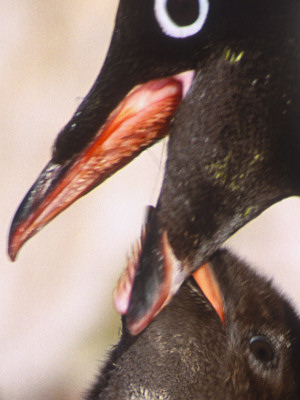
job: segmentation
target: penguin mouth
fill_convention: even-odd
[[[15,260],[17,253],[23,244],[45,225],[75,201],[101,183],[128,163],[145,149],[164,137],[169,133],[170,124],[177,108],[186,95],[193,81],[194,71],[187,71],[176,75],[151,81],[133,88],[115,109],[110,113],[105,122],[96,133],[92,141],[80,152],[62,164],[58,164],[51,160],[44,169],[21,203],[13,220],[9,236],[9,245],[8,250],[11,260]]]
[[[129,310],[130,306],[131,295],[136,275],[138,271],[140,263],[140,259],[147,232],[147,226],[143,231],[141,239],[137,244],[127,262],[127,266],[119,280],[113,294],[115,309],[122,315],[126,315],[126,323],[128,330],[132,335],[136,335],[143,331],[171,300],[181,284],[186,279],[185,272],[186,268],[185,264],[177,259],[169,242],[167,233],[165,230],[161,237],[162,268],[163,270],[162,279],[157,281],[155,289],[151,293],[152,298],[150,302],[151,305],[144,310],[142,306],[139,312],[135,313],[133,319]],[[193,279],[217,314],[223,326],[225,326],[225,316],[223,295],[214,272],[212,263],[206,262],[192,274]]]
[[[224,301],[223,296],[212,266],[211,263],[207,262],[194,272],[192,275],[195,281],[207,299],[218,315],[223,326],[225,326],[225,318]]]

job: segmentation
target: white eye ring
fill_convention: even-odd
[[[185,38],[193,35],[199,32],[203,26],[206,20],[209,8],[209,4],[208,0],[198,0],[199,6],[199,14],[196,20],[192,24],[184,26],[180,26],[175,23],[171,18],[168,12],[167,7],[167,0],[155,0],[154,9],[156,18],[160,26],[165,34],[174,38]]]

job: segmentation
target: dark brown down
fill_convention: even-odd
[[[225,316],[226,323],[224,328],[215,311],[191,278],[184,284],[168,306],[164,309],[142,333],[135,337],[130,336],[124,325],[120,341],[111,353],[92,391],[87,395],[86,400],[239,400],[300,400],[300,321],[290,304],[272,287],[271,283],[255,274],[250,268],[227,252],[219,251],[211,261],[224,298]]]

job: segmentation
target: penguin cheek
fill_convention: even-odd
[[[200,32],[206,21],[209,9],[209,0],[155,0],[154,5],[154,11],[157,22],[164,33],[168,36],[179,39],[187,38]]]

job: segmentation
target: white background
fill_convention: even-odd
[[[15,263],[10,262],[6,254],[7,236],[10,222],[19,203],[50,157],[50,150],[57,133],[69,119],[95,79],[107,50],[117,4],[117,0],[85,0],[40,2],[32,0],[0,0],[0,80],[1,96],[0,119],[0,182],[1,186],[0,227],[0,400],[76,400],[81,398],[82,391],[89,387],[100,363],[105,357],[105,352],[118,338],[119,318],[112,308],[111,292],[132,245],[139,234],[145,205],[154,204],[160,185],[162,146],[151,149],[129,166],[67,210],[24,246]],[[261,270],[275,275],[275,280],[300,308],[299,274],[300,200],[291,199],[273,207],[235,236],[230,244]]]

